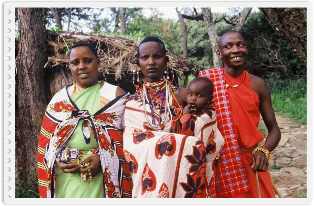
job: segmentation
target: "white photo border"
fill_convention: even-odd
[[[2,148],[3,154],[2,158],[3,166],[3,195],[3,203],[11,205],[41,205],[45,204],[54,205],[74,204],[79,205],[161,205],[169,204],[180,205],[224,205],[228,204],[237,205],[311,205],[312,201],[312,187],[311,183],[313,179],[311,172],[313,164],[313,158],[311,152],[314,148],[312,138],[307,138],[307,198],[301,198],[253,199],[239,198],[241,199],[217,199],[213,198],[205,199],[184,199],[180,198],[172,199],[159,199],[155,198],[147,199],[108,199],[104,198],[98,199],[76,199],[72,198],[60,199],[20,198],[15,198],[15,72],[16,68],[15,61],[15,8],[56,7],[89,7],[93,8],[110,7],[141,7],[145,8],[164,7],[257,7],[303,7],[307,8],[307,48],[314,46],[311,38],[313,33],[312,29],[313,23],[312,5],[309,1],[283,0],[272,0],[262,1],[242,0],[236,1],[232,0],[214,1],[172,1],[142,0],[134,1],[130,0],[118,1],[65,1],[8,1],[3,4],[3,53],[2,57],[3,61],[3,68],[2,72],[3,86],[2,96],[3,132]],[[313,80],[314,74],[311,69],[307,69],[307,120],[308,124],[307,129],[307,137],[313,137],[313,117],[310,105],[314,103],[314,96],[310,94],[313,90]],[[311,49],[307,49],[307,67],[313,66]]]

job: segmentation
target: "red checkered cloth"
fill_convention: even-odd
[[[211,197],[220,197],[233,196],[237,194],[247,192],[248,190],[248,181],[246,173],[242,163],[239,146],[238,139],[238,134],[237,134],[232,121],[231,111],[228,94],[225,88],[224,74],[224,70],[221,68],[212,68],[200,72],[199,75],[201,77],[207,77],[213,82],[214,86],[214,90],[213,97],[214,105],[217,115],[218,128],[224,137],[225,143],[220,153],[220,158],[214,166],[215,173],[211,181]]]

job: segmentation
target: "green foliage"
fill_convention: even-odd
[[[211,66],[212,64],[212,53],[208,36],[207,32],[207,28],[204,22],[188,21],[187,20],[188,32],[188,57],[190,62],[196,65],[197,68],[193,68],[194,71],[202,70]]]
[[[293,52],[288,43],[279,33],[270,26],[262,12],[258,12],[256,13],[252,13],[243,27],[242,30],[245,39],[246,39],[249,50],[248,58],[251,69],[256,70],[261,70],[263,66],[270,66],[283,65],[288,68],[285,70],[275,70],[281,77],[285,77],[289,76],[291,77],[296,75],[301,76],[306,76],[306,65],[302,65],[300,60],[298,58]]]
[[[141,16],[139,16],[135,18],[128,24],[128,29],[127,34],[130,38],[138,42],[146,36],[150,35],[159,36],[165,42],[167,49],[171,52],[175,54],[179,54],[180,52],[180,47],[178,43],[180,38],[179,33],[179,28],[177,23],[170,20],[164,20],[158,17],[152,17],[148,18]]]
[[[49,31],[56,33],[62,32],[62,29],[58,26],[54,26],[50,28],[49,27]]]
[[[273,79],[268,80],[272,89],[272,103],[275,110],[288,116],[294,119],[303,124],[306,124],[307,120],[307,111],[306,88],[306,79],[284,79],[286,80],[271,78]]]
[[[60,17],[62,25],[63,24],[68,21],[69,15],[71,16],[71,22],[75,24],[76,24],[81,20],[89,20],[92,9],[93,8],[49,8],[47,11],[47,18],[46,16],[47,27],[49,28],[54,25],[55,19],[55,15],[57,15]]]

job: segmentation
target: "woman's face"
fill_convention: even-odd
[[[77,83],[79,86],[85,88],[93,85],[97,83],[98,81],[99,73],[97,69],[98,67],[98,60],[94,53],[88,47],[84,46],[80,46],[72,49],[71,50],[69,57],[70,61],[69,65],[73,78]]]
[[[163,52],[160,44],[156,42],[152,41],[153,42],[146,42],[141,44],[139,48],[139,65],[143,74],[144,80],[149,82],[153,82],[158,81],[162,78],[163,72],[166,67],[168,61],[168,57],[166,56],[165,52]]]

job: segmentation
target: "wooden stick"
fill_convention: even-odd
[[[258,197],[261,198],[260,184],[259,181],[258,171],[255,171],[256,177],[257,187]]]

